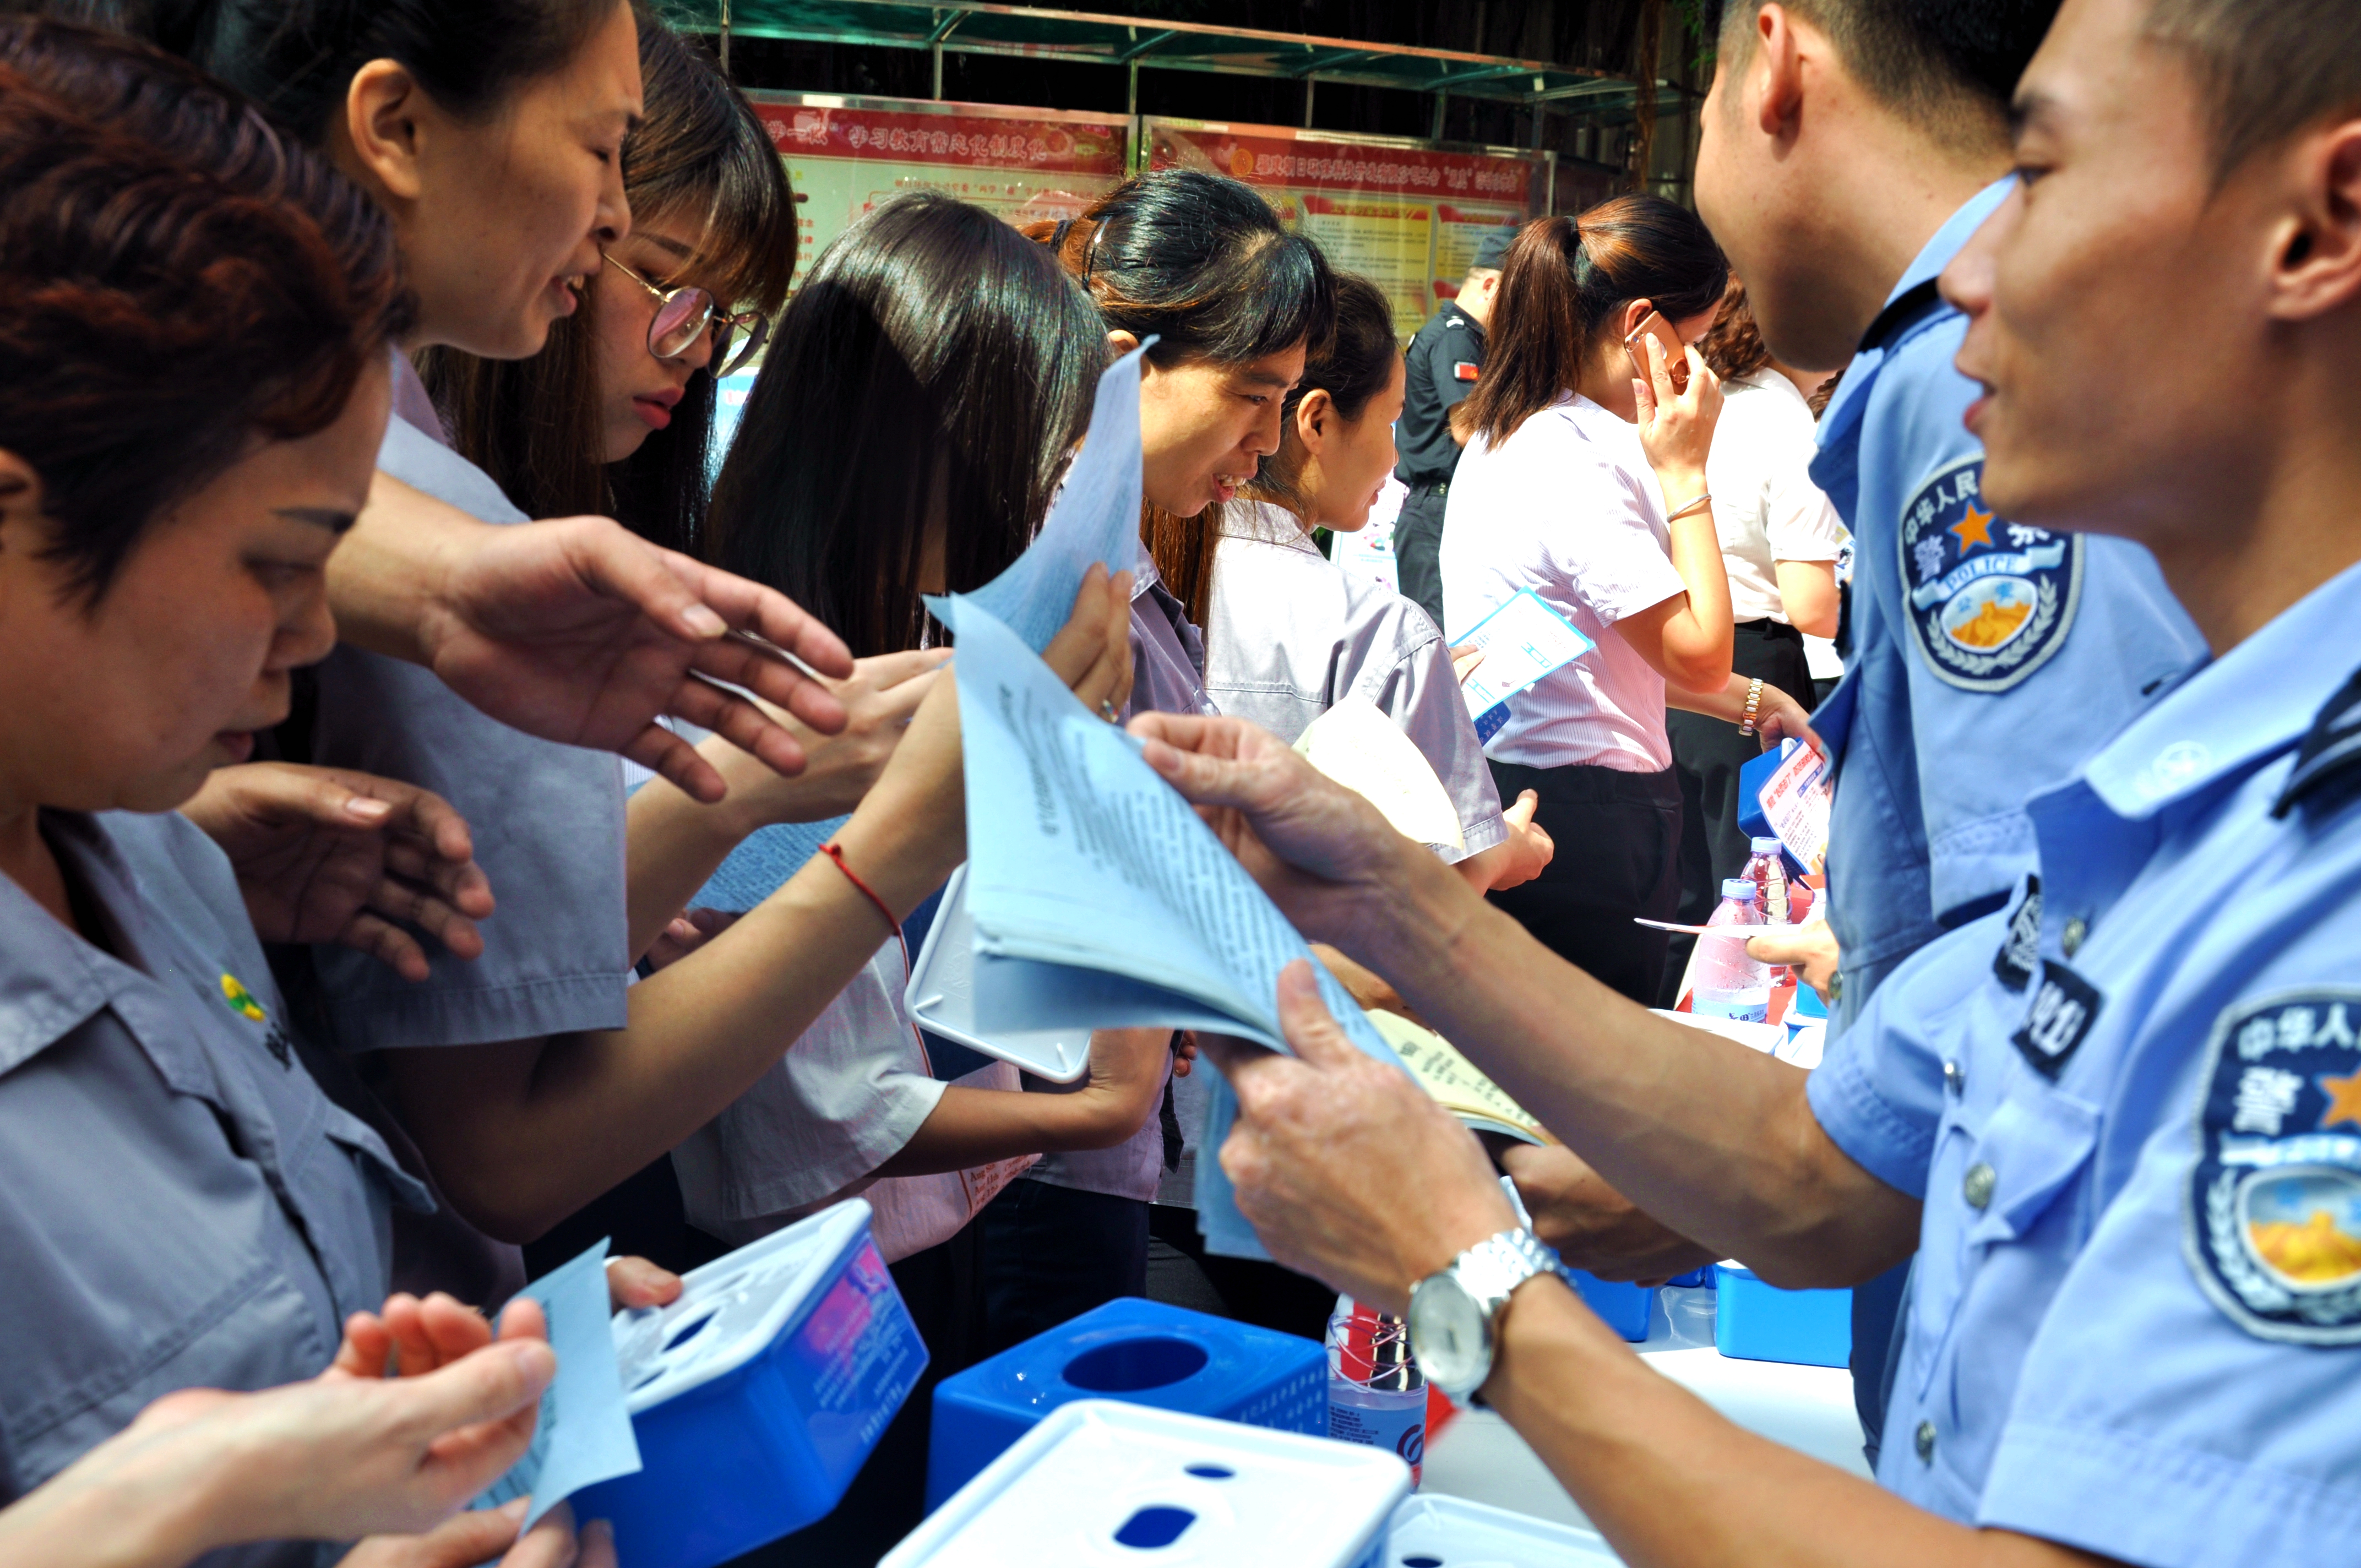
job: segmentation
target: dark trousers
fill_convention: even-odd
[[[1205,1252],[1194,1209],[1159,1204],[1151,1210],[1151,1299],[1315,1340],[1324,1337],[1337,1293],[1318,1281],[1268,1261],[1218,1256]],[[1213,1151],[1201,1151],[1199,1158],[1213,1157]]]
[[[1672,709],[1666,720],[1683,802],[1678,920],[1701,925],[1718,904],[1721,881],[1740,874],[1751,854],[1749,837],[1739,826],[1739,768],[1762,751],[1759,738],[1741,735],[1736,725],[1705,715]],[[1814,705],[1814,691],[1801,632],[1768,619],[1738,623],[1733,633],[1733,668],[1739,675],[1764,680],[1808,708]],[[1679,935],[1672,938],[1659,1005],[1671,1006],[1695,938]]]
[[[1432,485],[1414,485],[1399,515],[1393,537],[1399,591],[1426,610],[1439,630],[1444,627],[1442,582],[1439,568],[1439,554],[1447,498]]]
[[[1118,1297],[1147,1294],[1150,1203],[1020,1179],[1011,1182],[984,1210],[976,1223],[983,1228],[985,1321],[982,1354],[992,1355]]]
[[[1601,982],[1644,1005],[1654,1005],[1664,970],[1667,933],[1637,926],[1635,916],[1670,921],[1677,905],[1682,796],[1672,769],[1642,774],[1586,764],[1544,770],[1495,761],[1489,764],[1504,806],[1530,787],[1540,796],[1535,819],[1554,839],[1556,855],[1540,877],[1521,886],[1487,895],[1539,941]]]

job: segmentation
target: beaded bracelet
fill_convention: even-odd
[[[1757,719],[1764,681],[1759,677],[1750,681],[1739,733],[1742,736],[1752,737],[1756,734]]]

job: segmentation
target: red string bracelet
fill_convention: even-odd
[[[820,846],[820,852],[829,857],[852,885],[867,898],[885,920],[890,929],[898,937],[901,932],[900,923],[894,917],[888,905],[849,866],[839,845],[831,841]]]

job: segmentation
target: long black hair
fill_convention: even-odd
[[[389,58],[403,66],[439,106],[456,115],[492,115],[516,87],[563,66],[623,0],[49,0],[47,13],[124,30],[189,60],[255,100],[274,120],[314,146],[323,141],[357,71],[371,60]]]
[[[631,284],[600,271],[587,280],[579,310],[553,323],[543,352],[522,361],[489,360],[446,345],[426,349],[418,367],[462,455],[484,468],[518,506],[535,518],[609,511],[656,544],[697,554],[711,476],[708,453],[717,393],[711,367],[692,377],[666,430],[651,433],[635,453],[620,463],[605,465],[595,326],[599,291]],[[753,110],[700,45],[644,16],[638,28],[645,115],[623,143],[626,196],[636,216],[646,219],[679,218],[698,234],[696,258],[723,311],[778,312],[791,280],[796,247],[793,199],[784,165]]]
[[[1161,339],[1148,357],[1160,368],[1196,359],[1235,365],[1302,345],[1317,354],[1330,337],[1335,305],[1335,278],[1317,244],[1285,228],[1275,211],[1250,186],[1213,173],[1176,168],[1137,176],[1097,199],[1076,222],[1033,225],[1025,232],[1048,245],[1088,291],[1107,328]],[[1148,508],[1144,533],[1168,587],[1202,625],[1218,531],[1212,517],[1180,518]]]
[[[917,584],[930,507],[939,507],[945,521],[945,586],[954,593],[983,586],[1022,553],[1038,529],[1069,455],[1087,427],[1093,394],[1107,356],[1103,326],[1084,296],[1045,251],[983,209],[936,192],[895,197],[843,233],[821,255],[781,320],[712,496],[705,556],[716,565],[778,588],[829,623],[862,657],[917,647],[928,630]]]

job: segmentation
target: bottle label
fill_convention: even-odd
[[[1422,1466],[1426,1403],[1423,1388],[1411,1398],[1401,1398],[1382,1407],[1347,1404],[1334,1398],[1332,1388],[1329,1431],[1332,1439],[1380,1448],[1391,1452],[1411,1466],[1415,1479]]]

